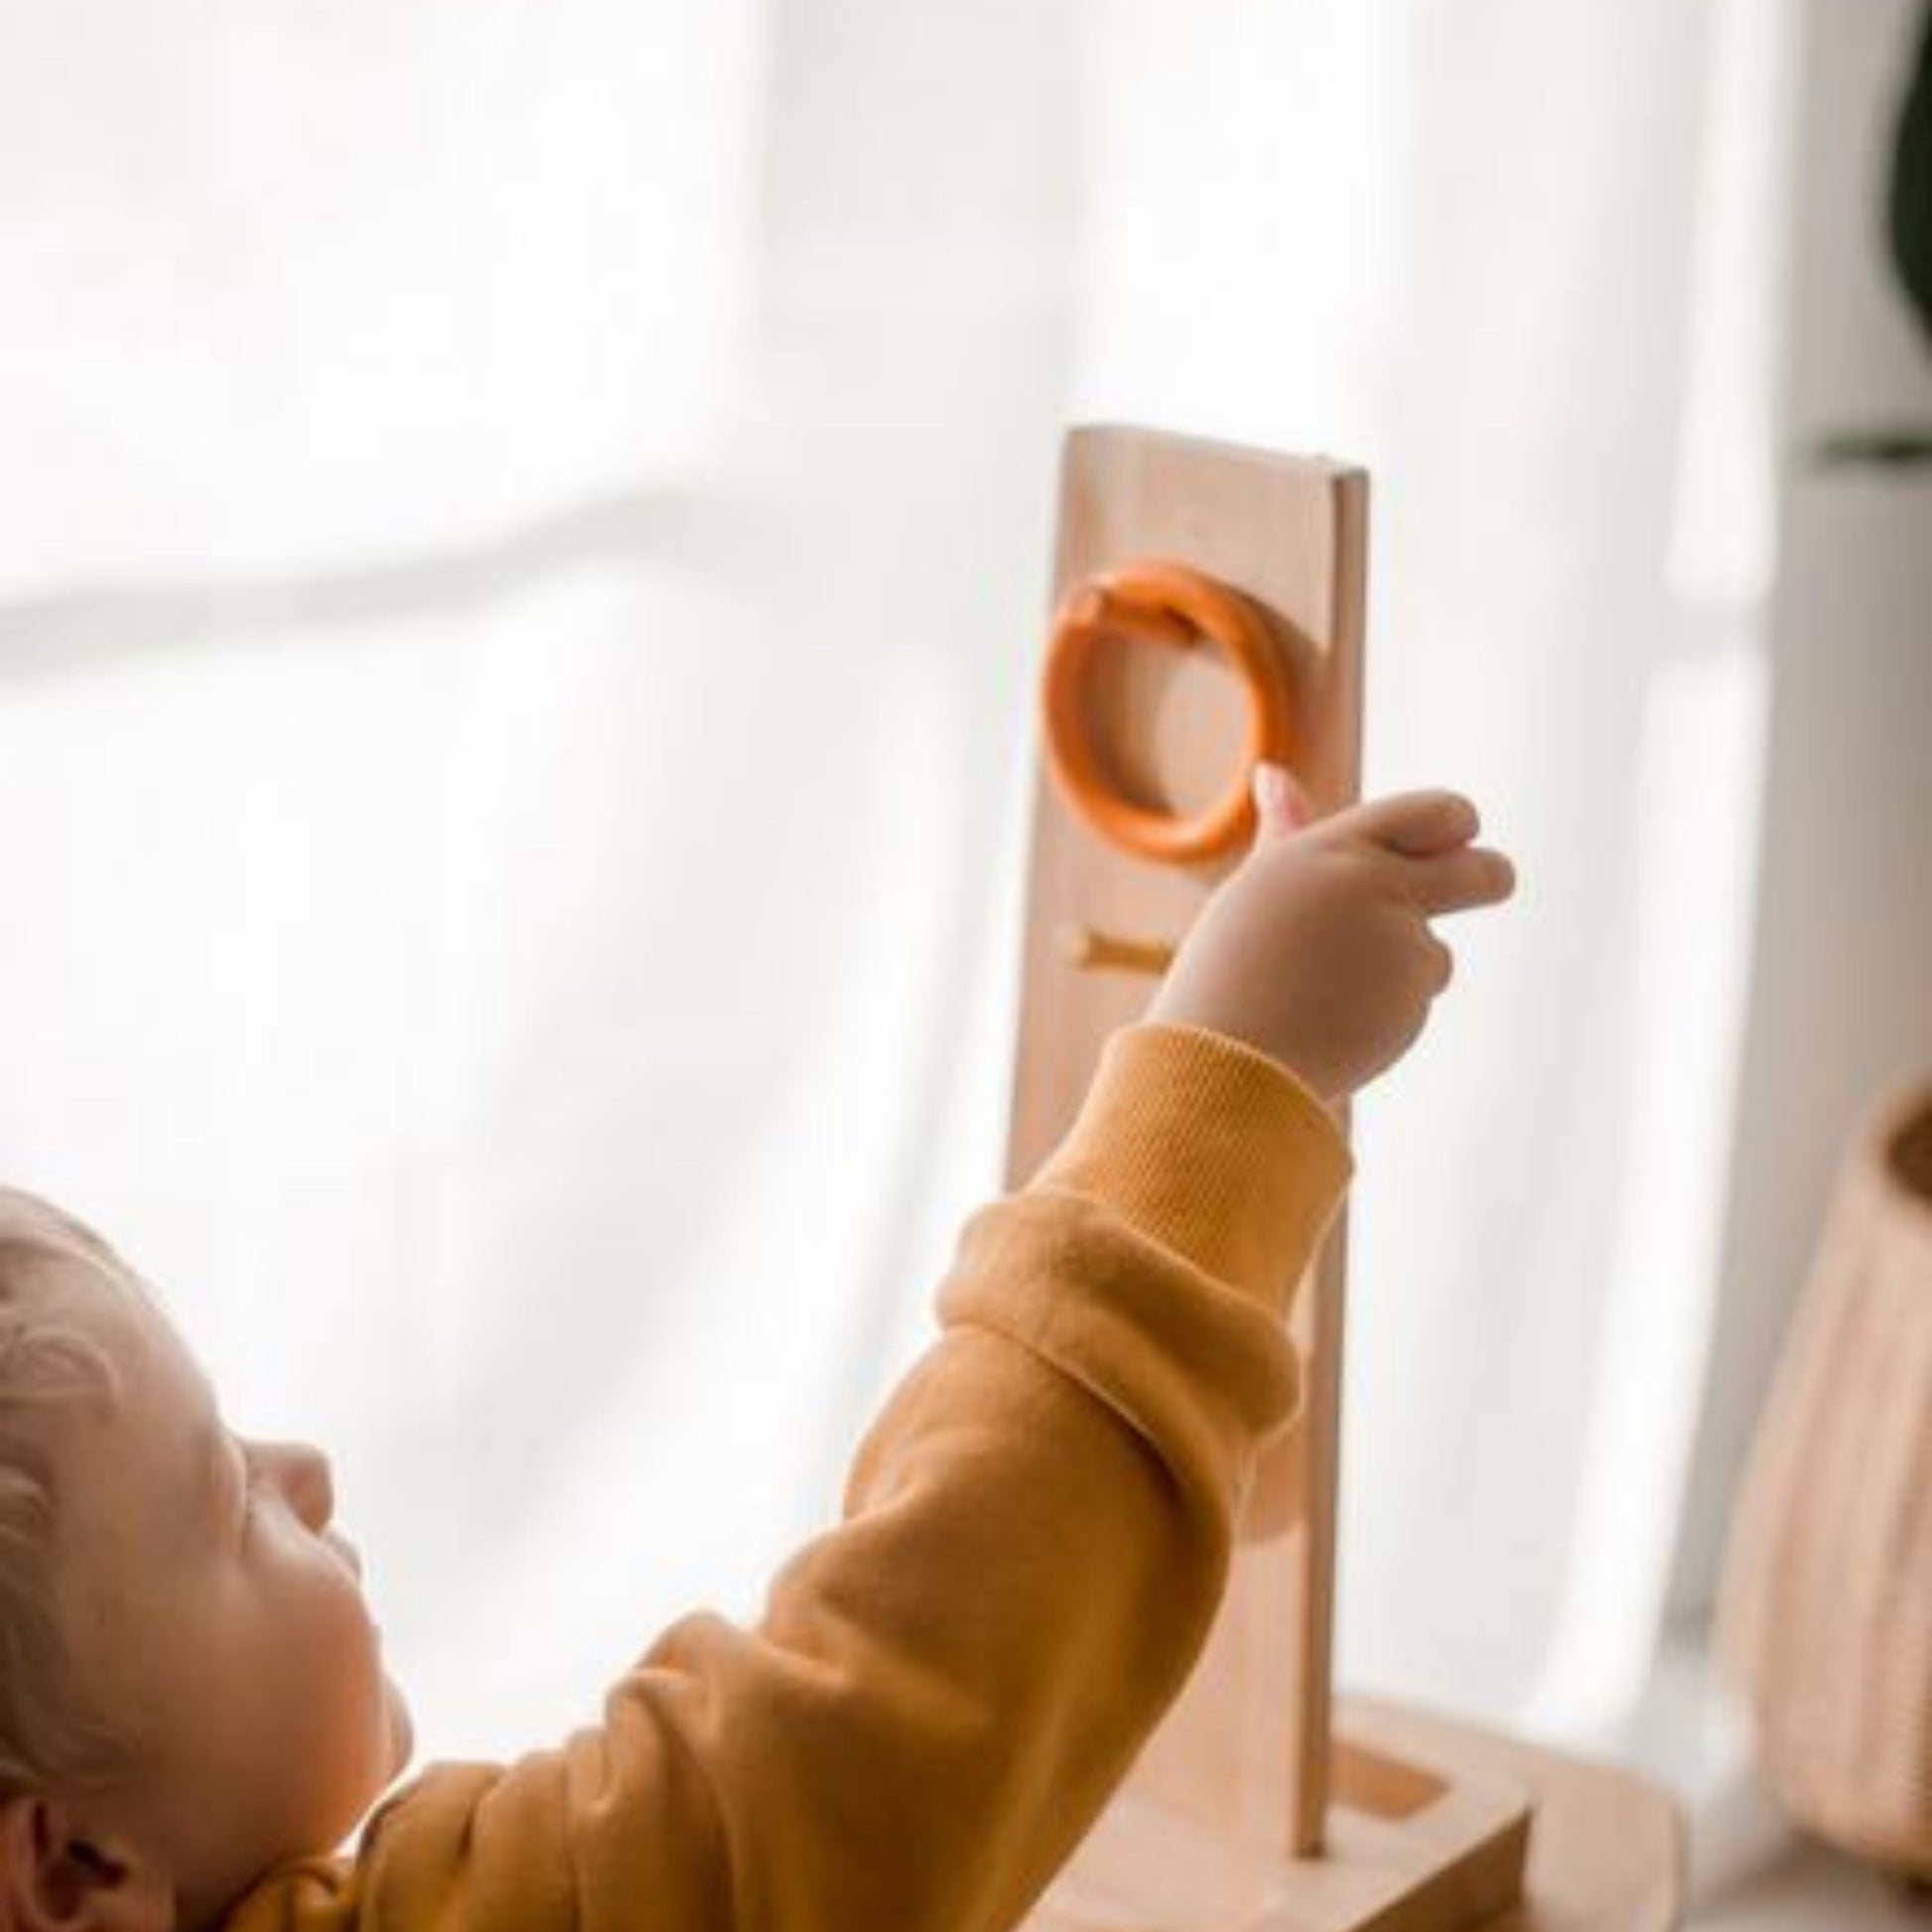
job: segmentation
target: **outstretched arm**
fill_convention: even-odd
[[[1337,1201],[1349,1165],[1330,1118],[1298,1082],[1254,1049],[1198,1029],[1153,1024],[1116,1034],[1074,1130],[1029,1185],[970,1217],[936,1301],[941,1333],[885,1404],[851,1467],[842,1522],[783,1565],[754,1627],[699,1613],[672,1625],[608,1695],[602,1724],[504,1767],[435,1765],[374,1815],[354,1864],[282,1872],[242,1904],[236,1927],[345,1924],[467,1932],[971,1932],[1015,1924],[1083,1835],[1192,1666],[1222,1592],[1235,1519],[1259,1444],[1293,1413],[1296,1371],[1280,1313]]]

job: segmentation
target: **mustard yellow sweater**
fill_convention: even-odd
[[[1204,1030],[1142,1023],[1113,1035],[1075,1126],[1031,1183],[970,1215],[936,1299],[940,1335],[893,1393],[851,1465],[841,1522],[782,1565],[756,1627],[694,1613],[667,1629],[608,1694],[601,1724],[506,1765],[436,1763],[377,1807],[352,1858],[305,1860],[270,1871],[229,1917],[238,1932],[999,1932],[1019,1921],[1093,1821],[1193,1664],[1224,1587],[1234,1524],[1259,1445],[1292,1415],[1297,1379],[1280,1317],[1352,1171],[1334,1123],[1299,1083],[1260,1052]]]

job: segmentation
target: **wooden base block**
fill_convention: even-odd
[[[1446,1757],[1416,1754],[1391,1715],[1370,1711],[1336,1737],[1332,1750],[1324,1850],[1316,1856],[1268,1855],[1234,1837],[1220,1836],[1128,1790],[1116,1800],[1028,1926],[1030,1932],[1473,1932],[1513,1904],[1521,1888],[1531,1807],[1526,1792],[1508,1779],[1466,1770]]]
[[[1682,1912],[1682,1819],[1673,1800],[1638,1777],[1430,1714],[1365,1699],[1337,1703],[1325,1852],[1309,1858],[1267,1860],[1145,1803],[1130,1800],[1111,1809],[1028,1923],[1028,1932],[1671,1932]]]
[[[1482,1927],[1482,1932],[1669,1932],[1681,1922],[1684,1886],[1684,1825],[1679,1807],[1667,1793],[1627,1769],[1584,1759],[1431,1713],[1357,1699],[1342,1699],[1336,1706],[1336,1724],[1343,1732],[1358,1732],[1365,1724],[1397,1726],[1406,1755],[1449,1759],[1470,1771],[1514,1781],[1529,1794],[1535,1812],[1522,1895],[1515,1905]]]

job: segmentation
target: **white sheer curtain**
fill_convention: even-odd
[[[250,1428],[307,1431],[337,1448],[344,1497],[431,1749],[507,1750],[573,1721],[649,1631],[700,1599],[746,1613],[773,1562],[828,1515],[858,1427],[916,1346],[959,1219],[998,1185],[1037,642],[1059,427],[1095,415],[1350,455],[1375,471],[1370,782],[1464,784],[1521,866],[1519,902],[1460,937],[1461,975],[1424,1047],[1362,1107],[1341,1655],[1356,1679],[1578,1732],[1618,1713],[1649,1665],[1701,1384],[1754,801],[1762,344],[1776,14],[1739,5],[1031,0],[913,10],[869,0],[562,0],[562,4],[89,11],[12,0],[0,79],[0,1170],[91,1217],[165,1288]],[[1709,457],[1742,449],[1741,491]]]

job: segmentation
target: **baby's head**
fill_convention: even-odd
[[[142,1281],[94,1234],[37,1197],[0,1187],[0,1932],[196,1932],[281,1858],[332,1850],[409,1756],[408,1715],[383,1672],[352,1550],[333,1529],[329,1463],[308,1447],[238,1440],[220,1421],[208,1384]]]

